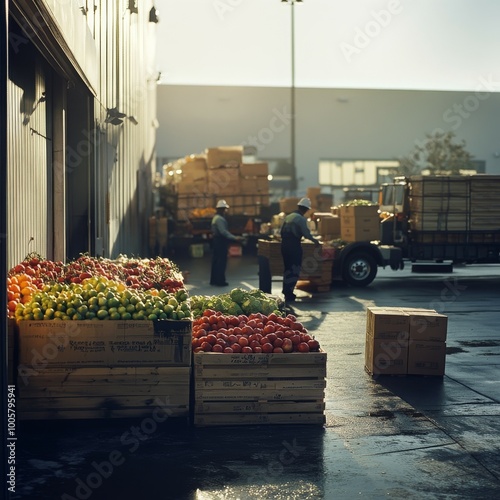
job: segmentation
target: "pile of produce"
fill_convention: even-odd
[[[194,318],[198,318],[204,314],[206,310],[212,310],[229,315],[237,316],[243,314],[247,315],[255,313],[261,313],[265,315],[273,313],[277,315],[283,315],[279,308],[283,306],[279,301],[258,289],[246,290],[239,288],[235,288],[228,293],[211,296],[196,295],[191,297],[191,309]]]
[[[373,206],[378,204],[369,200],[361,199],[353,199],[343,204],[346,206]]]
[[[193,321],[193,331],[192,348],[194,353],[203,352],[234,353],[264,353],[319,352],[320,344],[294,316],[290,314],[285,317],[273,313],[266,315],[259,313],[255,313],[248,315],[229,315],[213,310],[205,310],[202,316]]]
[[[121,256],[115,260],[92,257],[84,255],[66,264],[43,259],[35,254],[30,254],[24,261],[11,269],[8,275],[8,315],[18,320],[27,319],[43,320],[58,319],[68,320],[101,319],[127,320],[132,319],[191,319],[188,295],[184,287],[182,275],[171,261],[165,258],[147,259],[138,259]]]

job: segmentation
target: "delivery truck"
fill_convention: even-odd
[[[381,186],[379,196],[377,234],[370,233],[363,225],[357,228],[353,224],[353,237],[336,248],[332,274],[333,279],[340,279],[351,285],[361,287],[369,285],[375,278],[379,267],[389,267],[395,271],[403,269],[406,263],[416,264],[445,262],[466,264],[481,263],[500,263],[500,175],[476,174],[472,175],[443,175],[399,177]],[[340,212],[341,222],[355,221],[355,207],[351,207],[351,215]]]

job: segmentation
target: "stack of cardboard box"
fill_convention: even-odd
[[[380,238],[380,220],[378,212],[378,205],[359,205],[355,206],[345,205],[340,206],[341,230],[341,239],[347,242],[376,240]]]
[[[448,320],[447,316],[430,309],[387,307],[368,307],[367,312],[365,351],[365,368],[372,375],[388,374],[393,375],[430,375],[443,376],[445,368],[447,326]]]
[[[178,220],[185,220],[196,216],[193,211],[208,208],[214,208],[218,200],[225,199],[230,206],[229,215],[260,215],[261,206],[269,206],[269,195],[268,164],[264,162],[248,164],[243,163],[243,146],[238,146],[207,148],[203,154],[190,156],[178,161],[179,169],[183,172],[176,178],[175,189],[177,194],[175,211]]]

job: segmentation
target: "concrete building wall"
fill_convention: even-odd
[[[465,140],[467,149],[474,155],[474,159],[485,161],[486,172],[500,174],[500,94],[485,92],[489,85],[485,82],[482,92],[458,92],[350,89],[317,89],[299,88],[295,90],[295,146],[299,195],[307,188],[318,184],[318,165],[321,160],[393,160],[410,153],[418,142],[437,129],[455,132],[457,140]],[[203,151],[207,147],[223,145],[252,144],[256,146],[259,159],[291,158],[291,126],[290,122],[291,92],[289,88],[196,86],[177,86],[159,85],[158,90],[158,110],[157,153],[159,158],[176,158]]]

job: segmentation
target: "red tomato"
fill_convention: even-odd
[[[263,329],[263,333],[267,335],[275,332],[275,328],[274,325],[268,324],[267,323]]]
[[[239,326],[235,326],[235,328],[233,330],[234,335],[240,335],[242,334],[242,330]]]
[[[240,353],[242,349],[242,347],[239,343],[235,343],[231,345],[231,347],[234,353]]]
[[[273,343],[273,345],[275,348],[277,347],[281,348],[283,344],[283,339],[278,337]]]
[[[292,352],[293,348],[293,344],[291,339],[287,338],[285,338],[284,340],[283,338],[283,342],[282,346],[283,352],[287,353]]]
[[[238,342],[240,346],[244,347],[249,345],[249,341],[247,337],[242,336],[238,338]]]
[[[291,337],[290,338],[292,342],[294,345],[298,345],[300,342],[301,341],[300,336],[298,333],[293,333]]]
[[[223,352],[226,353],[232,353],[234,352],[232,348],[230,347],[225,347]]]
[[[244,353],[253,353],[253,351],[251,347],[249,346],[245,346],[241,348],[241,352]]]
[[[201,349],[206,352],[210,352],[212,349],[212,344],[211,344],[208,342],[203,342],[200,346]]]
[[[284,352],[282,348],[280,347],[274,347],[273,352],[274,353],[282,353]]]
[[[212,346],[212,352],[218,352],[222,353],[224,351],[224,347],[219,344],[216,344]]]
[[[258,347],[260,348],[261,346],[260,342],[256,340],[252,340],[249,344],[250,346],[254,351],[255,353],[255,348]]]
[[[208,334],[210,335],[207,335],[207,342],[213,345],[216,343],[217,339],[216,335],[212,334]]]
[[[254,328],[257,326],[257,321],[254,319],[250,319],[247,323],[248,326]]]
[[[234,334],[232,334],[228,336],[227,340],[232,344],[237,343],[238,339],[238,337]]]
[[[318,341],[314,339],[312,339],[308,341],[308,343],[310,351],[319,351],[320,345]]]
[[[256,353],[262,353],[263,351],[261,346],[257,346],[253,348],[253,352]]]
[[[301,352],[305,353],[310,351],[310,349],[308,343],[304,342],[302,342],[298,344],[297,348],[299,352]]]
[[[266,353],[270,353],[273,352],[274,347],[272,343],[267,342],[263,344],[262,345],[262,352]]]
[[[269,333],[264,337],[269,342],[270,342],[272,345],[277,338],[278,338],[276,334],[273,332]]]
[[[253,334],[254,332],[253,328],[251,328],[251,327],[247,325],[242,328],[242,333],[243,335],[247,335],[249,336]]]

